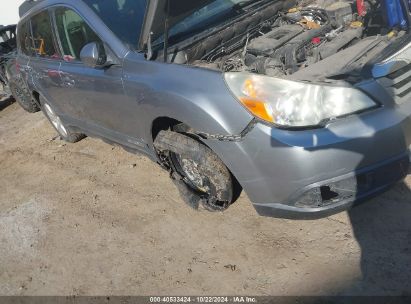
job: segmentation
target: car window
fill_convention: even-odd
[[[129,46],[136,48],[139,40],[145,15],[147,4],[147,0],[83,0],[102,20],[113,33],[121,40]]]
[[[24,22],[20,27],[18,32],[18,36],[19,46],[22,53],[28,56],[30,56],[34,55],[33,52],[33,43],[30,31],[30,23],[28,22]]]
[[[57,29],[62,48],[64,60],[69,61],[80,60],[80,54],[83,47],[89,43],[94,42],[101,43],[101,39],[97,35],[88,25],[83,18],[79,16],[76,12],[68,8],[58,8],[55,12]]]
[[[48,11],[44,11],[32,17],[31,21],[33,44],[33,50],[36,55],[40,57],[52,59],[56,59],[60,58],[55,46],[54,41],[52,29],[52,25],[50,15]]]

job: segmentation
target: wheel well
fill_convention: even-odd
[[[180,121],[167,117],[159,117],[153,121],[152,128],[151,132],[153,141],[155,140],[158,135],[160,131],[172,129],[175,126],[182,123]]]
[[[40,95],[37,91],[33,91],[32,94],[32,95],[34,99],[40,108],[41,105],[40,104]]]
[[[175,119],[174,119],[167,117],[159,117],[153,121],[152,128],[152,136],[153,142],[154,142],[160,131],[172,129],[176,126],[178,125],[182,125],[188,129],[191,127],[187,125]],[[234,194],[234,201],[236,201],[239,197],[240,196],[243,189],[237,179],[231,171],[229,168],[229,170],[233,180]],[[200,139],[197,137],[192,137],[194,138],[202,143],[212,150],[209,146]]]

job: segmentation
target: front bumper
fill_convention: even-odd
[[[259,215],[284,218],[312,219],[326,217],[331,215],[348,209],[353,206],[362,202],[371,197],[383,192],[396,183],[404,179],[408,175],[410,162],[409,154],[405,153],[404,155],[361,170],[308,186],[300,191],[288,204],[253,204]]]
[[[376,110],[334,121],[325,128],[313,130],[295,131],[280,130],[263,124],[257,124],[254,128],[242,141],[233,143],[209,141],[208,143],[229,168],[247,193],[258,213],[262,215],[286,218],[320,218],[345,210],[357,203],[385,190],[393,184],[403,179],[409,173],[409,148],[411,144],[411,101],[399,106],[395,106],[388,103]],[[370,91],[382,98],[389,98],[376,84],[371,84]]]

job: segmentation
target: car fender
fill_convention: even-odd
[[[139,104],[139,127],[143,130],[141,136],[148,140],[150,139],[152,122],[158,117],[167,117],[185,123],[197,132],[220,135],[233,135],[240,134],[254,118],[236,99],[226,85],[222,73],[202,68],[184,65],[170,64],[145,60],[143,56],[133,53],[124,60],[124,83],[127,96]]]

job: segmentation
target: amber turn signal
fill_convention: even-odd
[[[274,119],[272,113],[270,105],[267,104],[261,101],[245,97],[239,98],[242,103],[252,114],[261,119],[269,122],[274,123]]]

